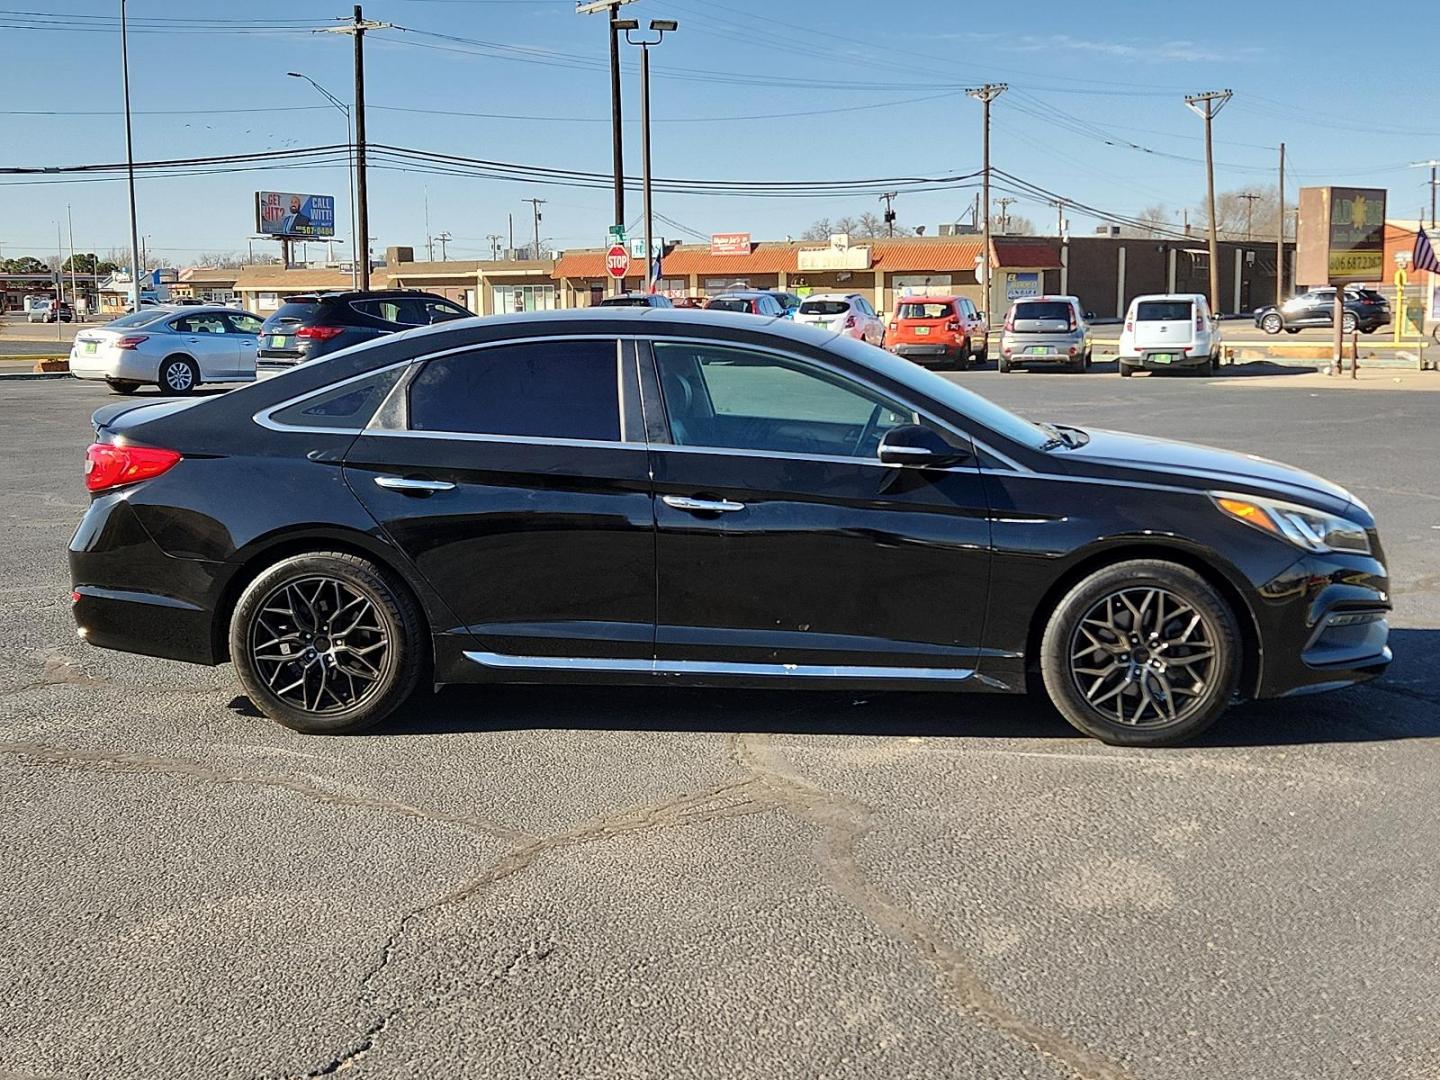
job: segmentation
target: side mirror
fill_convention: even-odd
[[[1094,312],[1088,310],[1084,312],[1084,316],[1087,321],[1093,321],[1096,317]]]
[[[987,319],[987,313],[982,310],[977,310],[976,314],[976,318],[982,320]]]
[[[902,425],[888,431],[879,443],[878,458],[884,464],[898,466],[923,467],[939,467],[957,463],[971,457],[970,451],[952,444],[932,429],[919,425]]]

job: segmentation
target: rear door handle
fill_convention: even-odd
[[[722,499],[704,499],[670,495],[662,496],[662,501],[671,508],[697,513],[722,513],[739,511],[745,509],[745,503]]]
[[[454,482],[389,476],[379,476],[374,479],[374,483],[381,488],[409,493],[429,493],[453,490],[455,486]]]

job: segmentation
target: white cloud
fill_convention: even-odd
[[[1233,61],[1255,55],[1260,49],[1253,46],[1244,46],[1221,52],[1187,39],[1150,42],[1086,39],[1064,34],[1045,35],[1019,35],[1000,47],[1011,51],[1032,52],[1064,51],[1094,54],[1144,63],[1171,63]]]

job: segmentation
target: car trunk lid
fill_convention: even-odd
[[[149,402],[126,401],[103,406],[94,412],[91,419],[98,438],[102,441],[108,441],[149,422],[201,404],[205,399],[171,399]]]
[[[1074,327],[1073,309],[1067,304],[1057,301],[1035,301],[1016,304],[1009,329],[1012,334],[1068,334]]]

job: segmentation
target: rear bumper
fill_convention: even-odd
[[[72,349],[69,360],[71,375],[81,379],[109,379],[142,382],[156,382],[158,378],[157,365],[149,359],[130,350],[120,350],[90,354],[80,353]]]
[[[1073,355],[1067,352],[1031,353],[1017,349],[1005,355],[1006,360],[1013,366],[1040,365],[1071,365],[1078,359],[1082,359],[1083,355],[1078,352]]]
[[[99,647],[202,664],[217,664],[224,658],[215,636],[214,607],[233,568],[229,564],[170,557],[156,544],[134,514],[123,491],[94,500],[69,545],[73,609],[79,637]]]
[[[961,346],[953,344],[941,343],[929,344],[897,343],[892,346],[895,355],[921,363],[926,361],[937,362],[957,358],[961,353]]]
[[[1212,357],[1208,354],[1189,354],[1183,351],[1173,351],[1158,350],[1138,355],[1117,357],[1119,362],[1129,367],[1141,368],[1150,371],[1160,371],[1181,368],[1204,366]],[[1156,359],[1160,356],[1169,356],[1168,360]]]

